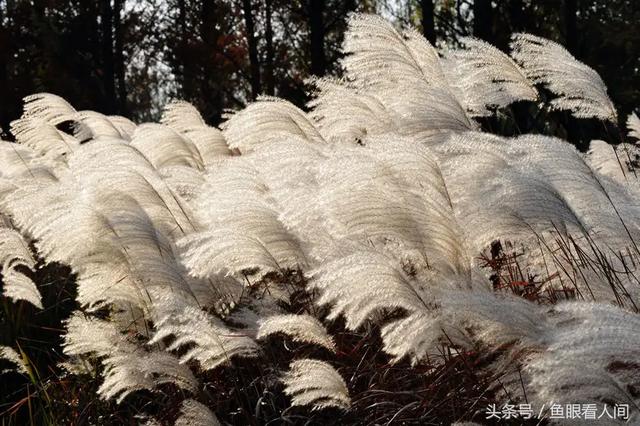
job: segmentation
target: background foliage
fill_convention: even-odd
[[[512,32],[528,32],[561,42],[578,58],[601,73],[622,118],[640,103],[640,35],[635,24],[640,20],[640,2],[631,0],[213,0],[0,0],[0,125],[7,136],[9,122],[20,115],[22,97],[44,91],[62,96],[79,109],[93,108],[103,113],[124,115],[145,121],[157,117],[169,98],[182,98],[194,104],[210,124],[219,125],[224,109],[240,109],[260,94],[280,96],[301,107],[308,100],[304,90],[304,80],[312,75],[337,74],[339,51],[348,13],[356,11],[381,13],[403,27],[410,25],[423,29],[425,36],[439,45],[455,44],[461,36],[475,35],[505,50]],[[565,116],[558,116],[555,132],[574,141],[587,140],[598,135],[579,133]]]

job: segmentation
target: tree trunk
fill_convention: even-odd
[[[577,0],[564,0],[564,17],[566,44],[567,51],[579,58],[578,45],[577,20]],[[566,139],[580,149],[585,149],[587,146],[587,140],[583,134],[583,130],[584,125],[580,125],[576,119],[569,114],[566,114],[566,121],[565,128],[567,132]]]
[[[117,84],[118,102],[118,112],[123,115],[127,115],[127,96],[125,70],[124,55],[124,37],[122,25],[122,17],[124,4],[124,0],[115,0],[114,5],[114,24],[115,40],[114,65]]]
[[[324,0],[310,0],[309,9],[310,40],[311,56],[311,74],[320,77],[326,73],[326,61],[324,47],[325,36],[324,19],[324,8],[325,4]]]
[[[566,42],[566,47],[573,55],[577,54],[577,0],[565,0],[564,5],[564,18],[565,22]]]
[[[219,32],[216,27],[216,18],[219,11],[215,0],[203,0],[201,12],[201,37],[205,48],[206,54],[202,68],[201,92],[199,98],[202,101],[206,103],[202,105],[203,110],[202,112],[206,120],[214,125],[219,123],[221,119],[224,102],[223,101],[223,94],[217,81],[216,80],[217,76],[215,59],[216,53],[219,50],[218,43]]]
[[[178,22],[180,29],[180,35],[182,43],[186,38],[187,34],[186,19],[186,9],[185,0],[178,0],[178,18],[179,22]]]
[[[274,72],[273,63],[275,54],[274,51],[273,40],[272,17],[273,10],[272,7],[272,0],[265,0],[265,29],[266,47],[265,70],[265,77],[266,91],[268,95],[275,96],[274,77]]]
[[[526,30],[525,6],[523,0],[510,0],[509,5],[509,17],[511,25],[511,32],[522,32]]]
[[[110,0],[101,0],[101,6],[102,60],[102,78],[105,98],[104,103],[104,107],[105,113],[110,114],[115,113],[116,105],[115,79],[114,64],[113,33],[113,9]]]
[[[178,58],[178,68],[177,77],[182,89],[182,97],[188,100],[191,100],[193,96],[192,84],[192,79],[189,74],[188,69],[188,65],[185,59],[185,52],[188,48],[188,41],[186,7],[185,0],[178,0],[178,26],[180,30],[180,34],[178,42],[180,49],[177,54]]]
[[[492,9],[491,0],[474,0],[473,13],[474,13],[473,30],[474,36],[489,42],[493,42],[492,25]]]
[[[435,23],[434,10],[434,5],[433,0],[420,0],[421,16],[421,21],[423,32],[424,37],[433,45],[435,45],[436,41]]]
[[[1,51],[0,49],[0,93],[3,93],[10,100],[10,92],[7,84],[8,80],[8,62],[10,54],[10,50],[7,43]],[[10,120],[9,113],[11,106],[6,104],[9,102],[2,102],[0,105],[0,136],[2,139],[9,140],[8,133]],[[2,6],[0,3],[0,37],[11,42],[10,32],[9,28],[4,28],[5,14]],[[7,13],[6,11],[7,20],[9,19],[10,13],[7,5]]]
[[[258,57],[257,44],[255,33],[255,29],[251,4],[251,0],[243,0],[243,11],[246,30],[246,35],[249,55],[250,75],[250,81],[252,94],[252,98],[254,101],[261,92],[260,71],[260,66]]]

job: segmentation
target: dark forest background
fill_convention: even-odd
[[[640,0],[265,0],[0,0],[0,124],[7,139],[9,123],[20,115],[23,97],[32,93],[45,91],[61,95],[77,108],[127,116],[137,121],[156,119],[163,105],[172,98],[186,99],[196,105],[210,124],[218,124],[225,110],[241,108],[261,94],[283,97],[301,106],[307,101],[304,82],[311,75],[339,74],[340,45],[349,12],[378,12],[402,26],[411,25],[421,30],[430,41],[439,45],[456,43],[461,36],[474,35],[506,50],[511,32],[525,31],[561,42],[580,60],[596,69],[603,76],[622,119],[640,103]]]

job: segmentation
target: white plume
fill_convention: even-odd
[[[230,119],[222,125],[224,135],[230,147],[239,149],[243,154],[256,149],[260,144],[284,138],[290,139],[299,143],[325,143],[324,139],[304,112],[299,109],[289,102],[275,98],[261,98],[256,102],[252,103],[243,110],[232,115]]]
[[[629,136],[634,138],[640,140],[640,119],[633,111],[627,118],[626,126],[629,132]]]
[[[522,100],[533,101],[537,99],[537,92],[520,67],[506,54],[486,42],[475,38],[465,37],[461,41],[465,48],[446,52],[445,57],[450,61],[451,73],[449,78],[450,84],[458,90],[459,96],[469,113],[475,116],[482,116],[491,115],[491,108],[502,108],[514,102]]]
[[[135,123],[125,117],[119,116],[108,116],[109,120],[112,124],[117,129],[123,139],[130,140],[136,128],[137,127]]]
[[[325,348],[335,353],[335,344],[322,324],[314,317],[307,315],[277,315],[268,317],[260,322],[260,326],[256,338],[262,339],[275,334],[284,334],[290,336],[294,341],[314,344]]]
[[[104,380],[97,393],[105,399],[116,398],[119,403],[132,392],[142,389],[154,390],[158,386],[164,383],[172,383],[188,391],[195,392],[198,386],[197,380],[186,366],[179,364],[177,359],[165,352],[157,351],[148,351],[128,339],[116,329],[112,323],[102,320],[86,318],[80,313],[76,313],[68,321],[64,349],[65,353],[69,355],[94,355],[100,359],[105,368],[105,375]]]
[[[68,118],[75,120],[80,123],[75,130],[75,136],[81,140],[85,140],[93,138],[106,137],[128,139],[127,134],[122,134],[116,125],[112,122],[110,118],[102,114],[92,111],[80,111]]]
[[[173,336],[174,340],[168,345],[167,350],[175,350],[191,345],[180,359],[182,364],[192,360],[198,361],[204,370],[210,370],[230,363],[232,357],[254,357],[258,352],[258,346],[254,341],[240,330],[234,331],[226,327],[221,321],[197,308],[190,306],[185,306],[182,311],[174,308],[163,318],[156,325],[157,332],[149,344],[157,343],[168,337]]]
[[[220,424],[217,418],[204,404],[192,399],[188,399],[183,401],[180,413],[181,413],[180,417],[176,420],[175,426],[219,426]]]
[[[320,133],[329,141],[338,143],[345,141],[361,141],[369,135],[384,133],[396,128],[397,124],[392,115],[386,108],[382,101],[371,95],[367,91],[348,86],[345,82],[333,81],[326,79],[318,79],[312,81],[316,89],[316,98],[308,105],[313,108],[310,114],[316,122]],[[359,117],[357,121],[352,120],[355,116]]]
[[[314,288],[320,290],[321,294],[317,301],[318,305],[328,305],[332,309],[327,319],[335,319],[341,315],[345,316],[347,328],[354,330],[361,326],[364,322],[383,310],[391,311],[400,308],[410,312],[420,312],[428,310],[433,300],[426,294],[398,267],[393,267],[393,261],[382,255],[370,252],[359,252],[351,256],[326,263],[321,269],[313,274],[314,280],[309,284]]]
[[[28,370],[26,365],[23,359],[13,348],[6,346],[0,346],[0,360],[8,361],[10,363],[15,367],[11,369],[0,370],[0,375],[6,373],[15,371],[22,374],[28,374]]]
[[[203,161],[198,150],[191,141],[182,137],[176,132],[165,126],[154,124],[146,124],[138,127],[133,134],[132,138],[131,145],[140,151],[149,161],[157,169],[168,166],[182,165],[192,167],[199,169],[203,169]]]
[[[25,117],[11,122],[11,131],[15,137],[17,142],[31,148],[37,152],[43,154],[53,157],[58,157],[69,154],[78,147],[79,141],[74,137],[58,130],[55,126],[37,117]]]
[[[199,111],[191,104],[185,101],[172,101],[164,107],[161,122],[167,126],[180,133],[187,133],[201,128],[207,126]]]
[[[23,117],[36,117],[54,126],[69,120],[77,112],[69,103],[59,96],[47,93],[39,93],[28,96],[24,98],[24,110]]]
[[[640,326],[640,319],[637,314],[625,312],[615,307],[602,304],[576,303],[567,303],[558,306],[553,310],[556,321],[552,321],[544,336],[545,342],[548,346],[538,355],[533,355],[526,368],[532,378],[531,389],[535,391],[535,398],[539,405],[551,400],[561,403],[570,403],[574,401],[595,402],[600,404],[606,401],[614,401],[635,406],[638,402],[638,395],[629,391],[640,382],[640,373],[636,367],[629,364],[629,360],[637,359],[640,354],[640,340],[634,330]],[[639,413],[635,412],[629,422],[637,421]]]
[[[282,380],[285,385],[285,393],[291,396],[293,406],[302,406],[311,405],[314,410],[329,407],[335,407],[345,409],[349,408],[351,401],[345,381],[335,369],[328,363],[321,361],[309,359],[303,359],[292,362],[289,370],[285,375]]]
[[[34,270],[35,262],[27,243],[22,236],[16,230],[8,228],[0,227],[0,265],[2,265],[2,277],[4,285],[3,292],[3,296],[11,299],[15,301],[24,300],[41,309],[43,308],[41,295],[34,282],[19,269],[26,268],[29,270]]]
[[[603,175],[613,179],[622,184],[630,180],[637,180],[636,173],[637,165],[640,158],[640,149],[634,145],[623,143],[615,146],[601,140],[592,140],[586,158],[590,167]]]
[[[164,110],[161,121],[164,124],[192,141],[196,146],[201,158],[205,165],[212,165],[219,157],[230,155],[231,153],[222,133],[216,128],[208,126],[193,105],[183,101],[174,101],[167,105]]]
[[[570,111],[575,116],[579,118],[588,118],[593,117],[616,122],[617,113],[613,104],[607,94],[606,86],[598,74],[591,68],[575,59],[564,47],[552,41],[529,34],[520,33],[513,35],[511,45],[513,58],[522,64],[526,75],[534,82],[544,84],[550,91],[558,96],[550,104],[553,108]]]
[[[349,30],[345,35],[343,50],[346,55],[342,62],[346,72],[346,78],[353,86],[364,90],[377,98],[394,117],[398,122],[398,128],[404,132],[428,134],[449,130],[461,131],[476,128],[448,85],[437,52],[416,30],[410,30],[402,34],[398,33],[390,23],[380,17],[371,15],[352,15],[349,21]]]

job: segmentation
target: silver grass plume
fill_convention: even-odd
[[[193,399],[188,399],[183,401],[180,412],[180,416],[176,421],[175,426],[219,426],[220,423],[215,415],[203,404]]]
[[[220,157],[231,155],[231,152],[223,135],[218,129],[208,126],[193,105],[183,101],[174,101],[167,105],[164,110],[162,115],[161,122],[175,131],[192,141],[198,150],[201,158],[205,165],[211,165]]]
[[[102,114],[92,111],[78,111],[78,112],[69,116],[69,120],[74,120],[77,124],[74,132],[74,136],[81,141],[103,137],[129,140],[129,136],[125,133],[121,133],[117,126],[112,122],[110,118]]]
[[[311,287],[321,292],[316,304],[330,306],[330,313],[327,319],[332,320],[344,315],[347,328],[354,331],[377,313],[383,310],[403,309],[409,312],[421,312],[429,309],[433,301],[428,294],[424,293],[399,266],[395,266],[393,260],[374,252],[366,252],[362,251],[348,257],[325,263],[320,269],[312,273]]]
[[[164,107],[161,120],[161,123],[180,133],[188,133],[206,126],[206,124],[199,111],[191,104],[185,101],[172,101]]]
[[[626,184],[630,181],[635,181],[637,177],[635,162],[640,154],[639,146],[623,143],[616,145],[611,145],[604,141],[600,140],[591,140],[586,158],[589,165],[596,171],[607,177],[614,179],[621,184]]]
[[[640,119],[633,111],[628,117],[626,123],[627,128],[629,132],[629,136],[634,138],[640,141]]]
[[[21,356],[13,348],[6,346],[0,346],[0,359],[8,362],[12,364],[13,368],[8,369],[0,370],[0,375],[11,372],[17,372],[21,374],[28,375],[28,369],[27,365]]]
[[[70,116],[74,115],[76,111],[68,102],[59,96],[47,93],[39,93],[28,96],[24,98],[24,108],[23,117],[37,117],[52,125],[56,125],[68,120]]]
[[[208,314],[197,307],[191,306],[185,306],[180,310],[173,306],[166,316],[160,319],[156,326],[156,333],[149,342],[150,345],[161,342],[166,338],[173,336],[171,343],[167,346],[167,350],[176,350],[187,346],[191,346],[180,358],[180,363],[184,364],[192,360],[198,361],[204,370],[210,370],[230,363],[232,357],[255,357],[258,352],[258,345],[241,330],[231,330],[217,318]]]
[[[200,170],[204,167],[203,160],[198,149],[192,141],[176,132],[164,125],[148,123],[137,127],[133,134],[130,145],[139,150],[152,165],[157,169],[169,166],[185,166],[194,168]]]
[[[285,393],[292,397],[292,406],[304,406],[311,405],[313,410],[316,410],[328,407],[335,407],[344,409],[348,409],[351,402],[348,389],[344,380],[336,370],[329,364],[323,361],[308,359],[300,359],[292,362],[287,373],[283,376],[282,380],[285,385]]]
[[[390,22],[376,15],[352,14],[348,23],[349,29],[345,36],[343,51],[347,54],[342,63],[346,70],[348,78],[355,79],[354,83],[360,87],[382,87],[408,79],[412,81],[421,80],[425,82],[431,80],[434,86],[445,81],[437,51],[415,30],[409,30],[404,33],[399,33]]]
[[[402,34],[395,30],[391,24],[382,18],[374,15],[352,15],[349,20],[349,29],[345,35],[343,51],[346,55],[342,62],[346,72],[346,80],[349,84],[374,96],[393,114],[398,126],[403,132],[429,134],[450,130],[455,131],[474,129],[475,125],[466,113],[465,109],[449,87],[437,52],[416,30],[410,30]]]
[[[216,169],[205,176],[205,182],[196,201],[198,219],[205,227],[203,231],[194,232],[178,241],[183,260],[193,276],[204,278],[219,274],[242,275],[243,271],[257,269],[261,275],[306,264],[303,254],[296,239],[285,227],[278,217],[278,210],[268,195],[269,189],[255,163],[246,160],[249,156],[232,158],[220,163]]]
[[[32,271],[35,266],[35,262],[28,244],[19,232],[14,229],[2,227],[0,226],[0,264],[2,267],[2,275],[4,286],[2,295],[15,301],[24,300],[43,310],[42,297],[36,285],[30,278],[20,271],[20,268],[25,268]]]
[[[323,137],[329,141],[338,143],[346,141],[358,142],[363,140],[369,135],[374,135],[388,132],[392,129],[397,129],[398,122],[392,117],[392,113],[386,109],[384,103],[364,90],[349,86],[347,81],[334,81],[327,79],[314,79],[309,82],[315,87],[315,98],[308,104],[312,109],[310,113]],[[352,120],[357,116],[359,120]]]
[[[88,318],[81,313],[75,313],[67,322],[67,333],[65,337],[64,350],[65,354],[75,356],[94,356],[100,359],[105,368],[104,380],[97,392],[104,399],[116,398],[119,403],[132,392],[142,389],[154,390],[158,386],[164,383],[172,383],[185,390],[195,392],[198,387],[198,382],[188,367],[179,364],[178,360],[167,352],[155,350],[149,351],[130,340],[116,328],[114,324],[103,320]]]
[[[321,189],[319,195],[313,198],[313,211],[318,211],[320,224],[331,237],[334,245],[358,243],[364,246],[373,244],[401,259],[411,259],[418,268],[422,267],[460,271],[467,268],[465,247],[461,239],[461,231],[451,213],[452,207],[438,165],[426,147],[411,139],[385,137],[372,139],[366,149],[346,147],[336,151],[317,172],[317,180]],[[317,256],[327,258],[328,253],[318,252]],[[318,238],[309,234],[308,239]],[[327,246],[333,250],[338,247]]]
[[[222,126],[224,136],[228,142],[229,147],[238,149],[243,153],[250,152],[262,143],[274,141],[284,137],[300,143],[324,144],[326,142],[307,115],[291,103],[277,98],[263,97],[249,105],[243,110],[232,115]]]
[[[117,129],[124,139],[130,140],[136,128],[137,127],[135,123],[125,117],[113,115],[107,117],[114,127]]]
[[[638,395],[632,391],[640,382],[640,373],[635,365],[628,361],[640,357],[640,340],[634,331],[640,325],[638,315],[605,304],[569,302],[553,307],[549,325],[539,336],[545,347],[543,351],[532,353],[525,365],[525,372],[530,378],[529,396],[534,403],[541,405],[550,400],[560,403],[570,403],[577,400],[599,404],[609,400],[628,404],[631,408],[628,422],[633,423],[639,420]]]
[[[260,326],[256,338],[263,339],[275,334],[283,334],[291,337],[293,341],[314,344],[325,348],[334,353],[336,349],[333,339],[328,334],[323,325],[315,318],[309,315],[299,315],[291,314],[287,315],[283,314],[268,317],[260,322]]]
[[[536,83],[544,84],[551,92],[558,96],[550,104],[554,109],[569,110],[577,118],[597,118],[615,123],[617,119],[617,113],[612,101],[608,98],[606,86],[596,71],[574,58],[564,47],[550,40],[524,33],[513,34],[511,43],[512,57],[523,66],[525,74]]]
[[[514,102],[524,100],[533,101],[537,99],[538,95],[536,90],[523,71],[509,56],[490,44],[481,40],[469,37],[461,38],[464,48],[445,51],[445,58],[450,62],[445,64],[445,71],[451,73],[449,79],[451,86],[456,88],[460,98],[467,109],[474,116],[485,116],[493,113],[490,109],[505,107]]]
[[[50,157],[57,158],[72,153],[79,145],[79,140],[72,136],[60,131],[52,124],[48,123],[40,118],[32,117],[25,117],[11,122],[11,131],[18,143],[29,147],[40,153]]]

